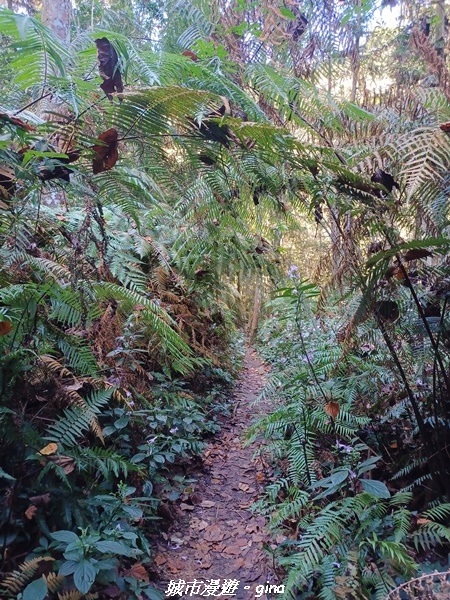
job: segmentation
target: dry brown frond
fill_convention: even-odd
[[[450,76],[447,65],[443,57],[439,55],[437,51],[427,36],[416,26],[413,29],[411,35],[411,44],[420,54],[427,63],[432,72],[437,76],[439,83],[445,94],[446,98],[450,101]]]
[[[450,570],[443,572],[439,572],[429,573],[411,580],[402,584],[390,592],[385,600],[448,600],[450,597]]]
[[[65,367],[58,361],[52,357],[45,355],[39,356],[39,360],[45,368],[54,373],[58,373],[61,378],[75,378],[71,371]]]

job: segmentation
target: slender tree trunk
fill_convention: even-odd
[[[42,5],[42,20],[43,24],[50,28],[63,42],[70,43],[70,26],[72,10],[71,0],[43,0]]]
[[[357,20],[357,29],[355,35],[355,42],[353,50],[352,59],[352,85],[351,96],[350,98],[351,102],[355,102],[356,98],[358,82],[360,67],[360,48],[361,26],[361,0],[356,0],[356,6],[358,11]]]
[[[67,45],[70,43],[70,27],[72,11],[72,7],[71,0],[43,0],[42,5],[42,22],[59,38]],[[51,98],[41,106],[46,119],[50,120],[54,118],[54,114],[64,114],[63,104],[58,103],[55,99]],[[46,194],[43,198],[44,204],[51,205],[62,206],[66,204],[66,198],[64,190],[52,190],[50,194]],[[58,146],[58,139],[55,137],[54,141]]]
[[[254,298],[253,305],[253,309],[251,318],[249,326],[249,338],[250,342],[252,342],[256,334],[258,326],[260,313],[261,301],[261,283],[262,285],[261,277],[258,275],[255,284]]]
[[[435,33],[435,46],[437,51],[440,55],[444,57],[445,55],[446,37],[447,39],[446,30],[446,25],[445,4],[444,0],[439,0],[436,4],[435,10],[436,20],[437,21]]]

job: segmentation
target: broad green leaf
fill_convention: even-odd
[[[89,560],[82,560],[79,564],[74,572],[73,576],[75,585],[82,594],[86,594],[92,586],[95,580],[97,572],[96,570]]]
[[[67,560],[61,566],[59,570],[59,574],[62,575],[69,575],[75,572],[76,569],[79,563],[79,561]]]
[[[150,586],[145,589],[145,593],[149,598],[151,600],[163,600],[164,596],[164,594],[159,590]]]
[[[118,419],[114,422],[114,426],[118,429],[122,429],[126,427],[127,426],[129,422],[129,418],[124,416]]]
[[[376,497],[380,498],[387,499],[391,497],[391,495],[388,489],[384,483],[380,481],[376,480],[364,479],[360,480],[362,486],[365,491]]]
[[[51,535],[55,540],[69,544],[72,543],[79,541],[79,537],[74,533],[70,531],[66,530],[62,530],[52,533]]]
[[[117,428],[112,426],[107,426],[103,429],[102,433],[104,437],[108,436],[116,432],[117,430]]]
[[[23,592],[22,600],[44,600],[48,592],[47,582],[42,577],[39,579],[34,581],[27,585]]]
[[[101,541],[96,543],[95,547],[101,552],[109,554],[125,556],[131,556],[135,554],[137,550],[132,550],[124,544],[120,542],[106,540],[108,541]]]
[[[287,18],[294,20],[297,18],[293,12],[288,9],[284,7],[280,7],[279,10],[281,15]]]
[[[137,453],[139,454],[135,454],[129,461],[135,464],[141,462],[145,459],[147,455],[143,453]]]
[[[124,505],[123,507],[123,511],[127,513],[132,519],[139,519],[143,516],[143,512],[140,508],[133,506],[128,506]]]
[[[343,470],[333,474],[330,478],[332,483],[332,485],[338,485],[343,482],[348,478],[349,472],[347,468]]]
[[[376,457],[371,457],[359,465],[357,471],[358,475],[360,475],[366,472],[375,468],[376,464],[381,458],[380,456],[374,456]]]

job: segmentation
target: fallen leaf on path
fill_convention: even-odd
[[[186,504],[187,503],[181,503],[180,505],[180,509],[186,511],[192,511],[196,508],[194,506]]]
[[[201,558],[206,555],[210,552],[210,548],[209,544],[202,541],[203,542],[196,543],[195,548],[200,556],[199,557]]]
[[[167,558],[161,555],[157,555],[154,560],[155,564],[158,566],[160,566],[166,563],[167,562]]]
[[[239,571],[245,566],[246,566],[245,559],[241,557],[237,559],[231,564],[233,564],[234,572]]]
[[[248,491],[249,487],[249,485],[241,483],[240,483],[238,487],[238,489],[239,489],[245,492]]]
[[[182,538],[175,536],[177,535],[172,535],[170,539],[172,543],[181,545],[182,543],[183,545],[184,541]]]
[[[205,530],[204,535],[204,539],[208,541],[221,541],[225,537],[225,533],[221,530],[221,528],[215,525]]]
[[[232,545],[234,546],[229,546],[224,549],[224,554],[235,555],[240,555],[242,551],[242,547],[237,545]]]
[[[252,542],[249,543],[251,544],[247,547],[242,548],[242,553],[241,551],[242,556],[246,556],[252,549]],[[247,558],[247,560],[255,561],[254,560],[254,558]]]
[[[204,508],[210,508],[216,505],[216,502],[208,500],[205,500],[201,502],[200,506]],[[193,510],[193,507],[192,508]]]
[[[216,553],[222,553],[226,546],[227,545],[221,542],[222,543],[217,543],[213,544],[213,546],[212,551]]]
[[[200,520],[194,517],[191,522],[190,524],[190,528],[198,531],[202,531],[210,525],[207,521],[203,520]]]
[[[180,559],[174,559],[167,562],[169,570],[173,573],[178,573],[179,571],[183,571],[185,567],[184,562]]]

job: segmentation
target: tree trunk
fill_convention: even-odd
[[[67,45],[70,43],[70,26],[72,10],[71,0],[43,0],[42,5],[42,22],[59,38]],[[51,98],[42,105],[42,111],[46,119],[51,120],[55,114],[64,114],[64,109],[62,104],[57,102],[54,98]],[[43,196],[43,203],[49,206],[62,206],[66,204],[65,191],[53,189],[50,193]],[[56,137],[53,141],[58,145],[58,138]]]
[[[66,43],[70,43],[70,26],[72,9],[71,0],[43,0],[42,5],[42,22],[57,35],[60,39]]]
[[[254,299],[253,306],[253,310],[249,326],[249,337],[250,343],[252,343],[256,334],[258,328],[260,312],[261,300],[261,287],[262,283],[261,278],[258,274],[255,284]]]
[[[351,60],[352,68],[352,83],[351,96],[350,98],[351,102],[355,102],[356,99],[358,82],[360,67],[360,49],[361,27],[361,0],[356,0],[356,7],[358,11],[354,46]]]
[[[446,31],[446,23],[445,4],[444,0],[440,0],[436,3],[435,12],[436,19],[435,40],[435,45],[436,49],[440,56],[445,57],[445,50],[447,38]]]

